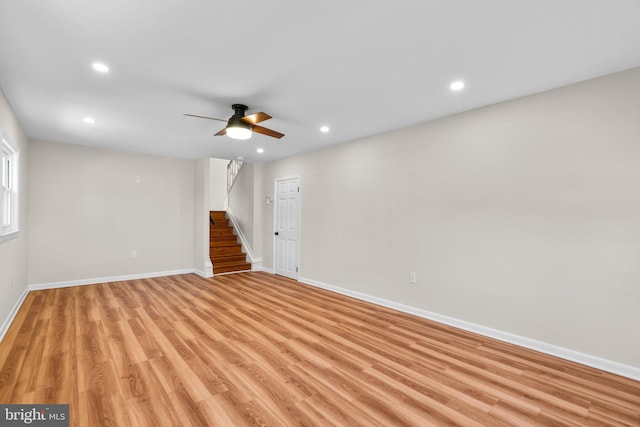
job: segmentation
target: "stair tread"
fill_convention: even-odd
[[[235,255],[243,253],[241,245],[237,244],[232,246],[214,246],[210,247],[210,256],[223,255],[230,255],[234,254]]]
[[[229,239],[231,238],[225,239],[215,239],[211,238],[210,241],[210,246],[232,246],[238,244],[236,236],[226,236],[229,237],[235,237],[235,239]]]
[[[217,266],[214,266],[214,270],[217,267],[231,267],[242,266],[246,266],[250,267],[252,265],[251,264],[246,262],[242,262],[236,261],[237,262],[218,263]]]
[[[240,253],[230,254],[214,254],[211,258],[213,262],[226,262],[230,260],[234,260],[232,261],[238,260],[243,262],[247,262],[246,259],[246,254],[241,252]]]
[[[242,252],[232,253],[225,253],[217,254],[216,257],[228,257],[242,255],[246,255],[246,253],[241,251]]]
[[[246,258],[246,254],[245,254],[239,253],[241,254],[234,254],[231,256],[215,256],[211,257],[213,264],[221,264],[233,262],[240,262],[245,263],[247,262]]]
[[[243,266],[251,266],[251,263],[239,261],[232,261],[234,262],[230,262],[218,263],[214,265],[214,271],[216,267],[224,267]]]
[[[251,271],[251,268],[249,267],[247,268],[233,268],[218,270],[214,270],[214,274],[221,274],[234,273],[238,273],[247,271]]]

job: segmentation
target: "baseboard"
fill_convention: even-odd
[[[77,280],[54,282],[28,285],[29,291],[38,290],[50,289],[79,286],[106,283],[110,282],[132,280],[158,277],[193,273],[200,274],[194,269],[184,269],[180,270],[175,270],[159,272],[146,273],[127,275],[103,277]]]
[[[268,273],[272,274],[276,274],[275,273],[274,269],[270,268],[268,268],[263,266],[259,269],[254,270]]]
[[[256,260],[253,253],[252,248],[249,244],[247,239],[245,236],[239,223],[229,208],[227,208],[226,212],[241,242],[243,250],[244,250],[248,257],[250,262],[252,263]]]
[[[214,276],[213,273],[207,273],[206,271],[198,270],[197,269],[192,272],[204,278],[211,278]]]
[[[1,342],[13,321],[29,292],[29,288],[27,286],[20,296],[18,300],[14,305],[9,313],[7,317],[0,327],[0,342]]]
[[[640,381],[640,368],[634,367],[576,351],[506,332],[424,310],[339,287],[306,278],[299,278],[299,282],[386,307],[468,331],[550,355],[625,377],[635,380]]]
[[[213,266],[210,259],[207,258],[205,261],[205,269],[204,271],[196,268],[193,272],[205,278],[209,278],[213,277]]]

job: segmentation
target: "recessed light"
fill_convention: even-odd
[[[102,73],[106,73],[109,72],[109,68],[106,64],[98,62],[94,62],[92,65],[93,69],[98,72]]]
[[[264,153],[264,149],[262,148],[258,148],[256,151],[261,154],[262,153]]]
[[[86,123],[89,124],[93,124],[95,123],[95,119],[91,117],[86,117],[82,120]]]
[[[450,84],[450,89],[453,91],[459,91],[461,90],[465,87],[465,83],[462,81],[455,81]]]
[[[320,129],[320,131],[324,133],[328,133],[330,130],[331,129],[327,126],[322,126]]]

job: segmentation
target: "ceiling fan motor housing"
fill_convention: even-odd
[[[244,117],[246,112],[248,108],[246,105],[242,104],[234,104],[233,103],[232,108],[235,112],[233,116],[233,118],[240,118]]]

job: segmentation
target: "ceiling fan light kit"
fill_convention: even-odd
[[[248,124],[233,116],[229,121],[226,130],[226,135],[233,139],[242,140],[246,140],[251,138],[252,132],[251,125]]]
[[[184,114],[187,116],[227,122],[227,126],[215,134],[215,136],[227,135],[231,138],[239,140],[245,140],[250,139],[253,133],[258,133],[279,139],[285,135],[281,133],[258,125],[257,123],[270,119],[271,116],[263,112],[256,113],[248,116],[245,114],[248,108],[245,104],[233,104],[232,107],[234,114],[227,120],[190,114]]]

